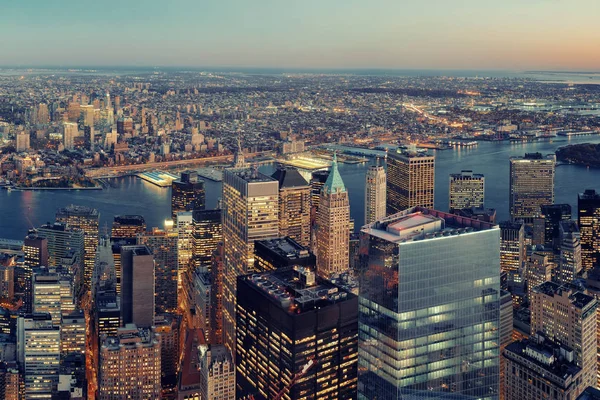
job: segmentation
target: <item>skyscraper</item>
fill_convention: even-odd
[[[571,207],[569,204],[553,204],[549,205],[545,205],[541,206],[541,213],[544,223],[544,242],[546,246],[553,247],[557,247],[559,243],[559,222],[565,220],[570,220],[572,216]]]
[[[64,122],[62,128],[63,141],[63,145],[66,150],[74,150],[74,143],[75,139],[78,135],[78,127],[77,123],[73,122]]]
[[[146,231],[146,225],[144,217],[140,215],[116,215],[113,222],[111,232],[111,240],[117,240],[127,238],[136,238],[138,234],[142,233]]]
[[[292,239],[288,237],[279,238],[255,241],[255,271],[270,271],[285,267],[299,266],[314,269],[316,264],[316,258],[309,250]]]
[[[211,273],[211,283],[210,316],[211,336],[207,340],[212,344],[223,344],[224,339],[223,324],[223,309],[224,287],[224,277],[225,273],[224,266],[224,253],[223,244],[222,242],[218,244],[216,249],[213,254]]]
[[[388,215],[396,213],[412,207],[419,206],[433,208],[434,203],[435,161],[435,157],[419,153],[406,151],[402,152],[389,152],[387,158],[387,190],[386,194],[387,198],[386,202]]]
[[[30,137],[29,133],[22,131],[24,132],[19,132],[16,136],[16,151],[18,152],[27,151],[30,147]]]
[[[25,399],[45,398],[50,399],[58,380],[60,364],[60,327],[53,325],[51,316],[47,313],[40,314],[29,314],[19,317],[17,321],[17,359],[23,371],[24,379]]]
[[[154,322],[155,308],[155,275],[154,262],[152,252],[146,245],[139,245],[135,246],[122,246],[121,251],[122,272],[121,301],[122,323],[125,325],[130,324],[134,324],[141,328],[147,328],[153,326]]]
[[[531,303],[531,335],[541,332],[549,339],[573,350],[573,358],[577,366],[583,370],[581,381],[584,387],[597,385],[597,361],[597,318],[596,311],[598,304],[596,299],[569,285],[562,285],[552,282],[546,282],[533,288]]]
[[[445,392],[452,392],[458,398],[496,399],[499,391],[500,255],[499,249],[500,233],[497,225],[461,217],[421,207],[414,207],[363,227],[361,231],[361,262],[359,304],[359,399],[392,398],[443,398]]]
[[[484,208],[485,182],[485,177],[481,174],[475,174],[470,170],[464,170],[457,174],[450,174],[449,199],[449,208],[451,211],[469,208]]]
[[[313,269],[301,267],[285,267],[269,272],[238,277],[237,351],[236,364],[238,376],[238,385],[242,390],[238,397],[258,393],[267,398],[272,398],[281,390],[290,384],[294,375],[300,372],[312,359],[315,364],[284,393],[289,399],[308,398],[324,398],[347,399],[355,398],[357,382],[358,310],[358,297],[326,280],[316,276]]]
[[[310,245],[310,201],[311,189],[308,183],[300,174],[297,169],[288,167],[281,167],[276,170],[272,176],[279,184],[279,236],[283,237],[288,236],[304,246]]]
[[[56,326],[61,326],[61,317],[75,311],[75,295],[73,283],[73,279],[69,271],[61,267],[54,267],[50,268],[44,267],[34,269],[33,282],[33,313],[49,313],[52,318],[52,323]]]
[[[348,193],[338,170],[336,155],[334,154],[331,170],[328,178],[321,191],[321,196],[316,221],[317,225],[316,242],[316,249],[317,271],[319,275],[326,277],[349,270],[350,207]]]
[[[193,254],[193,212],[189,211],[179,211],[176,215],[175,223],[177,236],[177,277],[178,287],[181,289],[184,277],[189,267]]]
[[[90,288],[91,281],[91,277],[93,273],[99,238],[99,213],[96,209],[84,206],[72,205],[59,209],[56,214],[56,221],[68,224],[71,227],[81,229],[84,233],[84,283],[87,288]]]
[[[103,400],[121,399],[123,398],[140,400],[145,399],[161,399],[161,351],[159,335],[149,328],[142,329],[138,328],[132,323],[123,328],[120,328],[115,336],[109,336],[104,339],[101,346],[98,379],[98,399]]]
[[[534,218],[541,215],[541,206],[546,205],[554,204],[554,182],[556,158],[554,154],[545,156],[539,153],[528,153],[523,157],[511,157],[510,162],[510,194],[509,201],[510,213],[512,221],[519,220],[523,220],[526,224],[531,224]]]
[[[366,174],[365,197],[365,224],[369,224],[385,217],[386,215],[386,173],[384,167],[379,164],[379,159],[377,159],[377,164],[369,167]]]
[[[504,221],[499,224],[501,232],[500,249],[500,265],[501,271],[507,273],[508,285],[509,291],[515,296],[524,295],[524,278],[522,275],[522,270],[525,253],[524,225],[520,223]]]
[[[177,212],[186,211],[203,210],[205,207],[205,196],[204,181],[198,178],[197,171],[189,171],[181,172],[181,177],[179,181],[172,181],[171,203],[172,219],[175,220]]]
[[[154,272],[155,280],[154,287],[155,313],[175,312],[178,305],[178,292],[177,288],[178,268],[178,253],[177,249],[178,235],[176,232],[168,231],[164,231],[154,227],[151,232],[147,232],[138,236],[138,244],[148,246],[152,254],[154,261]]]
[[[23,246],[24,258],[24,265],[15,267],[15,288],[16,294],[20,296],[23,301],[22,309],[24,313],[31,313],[33,310],[32,306],[33,302],[33,296],[32,283],[33,269],[42,266],[49,266],[48,245],[48,240],[42,236],[38,235],[36,231],[30,231],[24,240]]]
[[[217,244],[223,240],[221,217],[221,209],[215,210],[199,210],[193,212],[192,233],[192,260],[191,264],[195,269],[204,266],[210,269],[212,253],[216,250]]]
[[[582,270],[581,244],[580,239],[580,231],[575,221],[571,220],[561,221],[559,225],[560,251],[560,258],[558,264],[558,271],[556,275],[556,281],[560,283],[571,283],[575,280]]]
[[[316,221],[317,211],[319,207],[320,200],[321,194],[321,190],[327,180],[329,174],[329,170],[320,170],[314,171],[311,175],[310,185],[311,191],[311,212],[310,216],[311,222],[311,239],[310,247],[314,252],[316,248]]]
[[[277,181],[270,177],[262,174],[255,169],[225,169],[223,179],[223,222],[224,260],[225,277],[223,291],[223,315],[224,343],[235,355],[235,318],[237,277],[254,271],[255,264],[254,253],[254,242],[258,240],[277,237],[279,229],[278,220],[278,198],[279,186]]]
[[[588,189],[578,195],[578,222],[581,238],[581,247],[583,268],[588,271],[594,267],[600,265],[600,194],[592,189]]]

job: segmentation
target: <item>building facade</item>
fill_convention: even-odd
[[[311,189],[308,183],[300,174],[297,169],[288,167],[280,167],[272,176],[279,184],[279,236],[283,237],[288,236],[304,246],[310,246],[310,207]]]
[[[434,204],[435,174],[435,157],[414,152],[389,152],[387,158],[387,185],[386,194],[387,214],[390,215],[412,207],[419,206],[433,208]]]
[[[474,174],[473,171],[468,170],[464,170],[457,174],[450,174],[449,197],[449,207],[450,211],[471,208],[484,208],[485,184],[485,177],[481,174]]]
[[[499,388],[500,298],[500,234],[498,226],[488,223],[420,207],[415,207],[363,227],[361,231],[361,256],[359,296],[359,399],[424,398],[442,398],[451,394],[459,398],[498,399]]]
[[[512,157],[510,160],[510,195],[509,200],[510,214],[512,221],[521,220],[528,224],[533,223],[533,219],[541,215],[541,206],[546,205],[554,204],[554,183],[556,159],[555,154],[544,156],[539,153],[529,153],[522,157]]]
[[[578,222],[581,238],[581,247],[583,268],[587,271],[600,264],[600,194],[593,190],[589,189],[578,195]]]
[[[366,174],[365,195],[365,218],[364,223],[369,224],[385,217],[386,215],[386,173],[384,167],[378,164],[369,167]]]

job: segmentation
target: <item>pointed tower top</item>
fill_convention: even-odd
[[[337,161],[337,157],[336,152],[334,152],[332,162],[331,170],[327,179],[325,183],[324,187],[326,187],[329,193],[333,193],[339,191],[345,192],[346,190],[344,183],[338,170]]]
[[[234,156],[234,163],[233,167],[236,168],[242,168],[246,167],[246,165],[244,155],[242,150],[240,137],[238,134],[237,141],[237,145],[238,147],[236,152]]]

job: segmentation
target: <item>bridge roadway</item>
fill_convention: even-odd
[[[232,161],[234,156],[235,155],[222,155],[224,156],[219,156],[191,159],[157,162],[142,164],[136,164],[119,166],[95,168],[86,168],[86,176],[92,178],[99,178],[116,177],[129,174],[151,170],[156,170],[183,167],[188,167],[218,162]],[[264,151],[266,152],[247,153],[244,155],[247,159],[254,157],[271,155],[271,151]]]

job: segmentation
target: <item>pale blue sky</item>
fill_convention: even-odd
[[[217,66],[306,68],[413,68],[448,69],[539,69],[600,70],[600,0],[304,0],[298,1],[268,0],[0,0],[0,65],[64,65]]]

